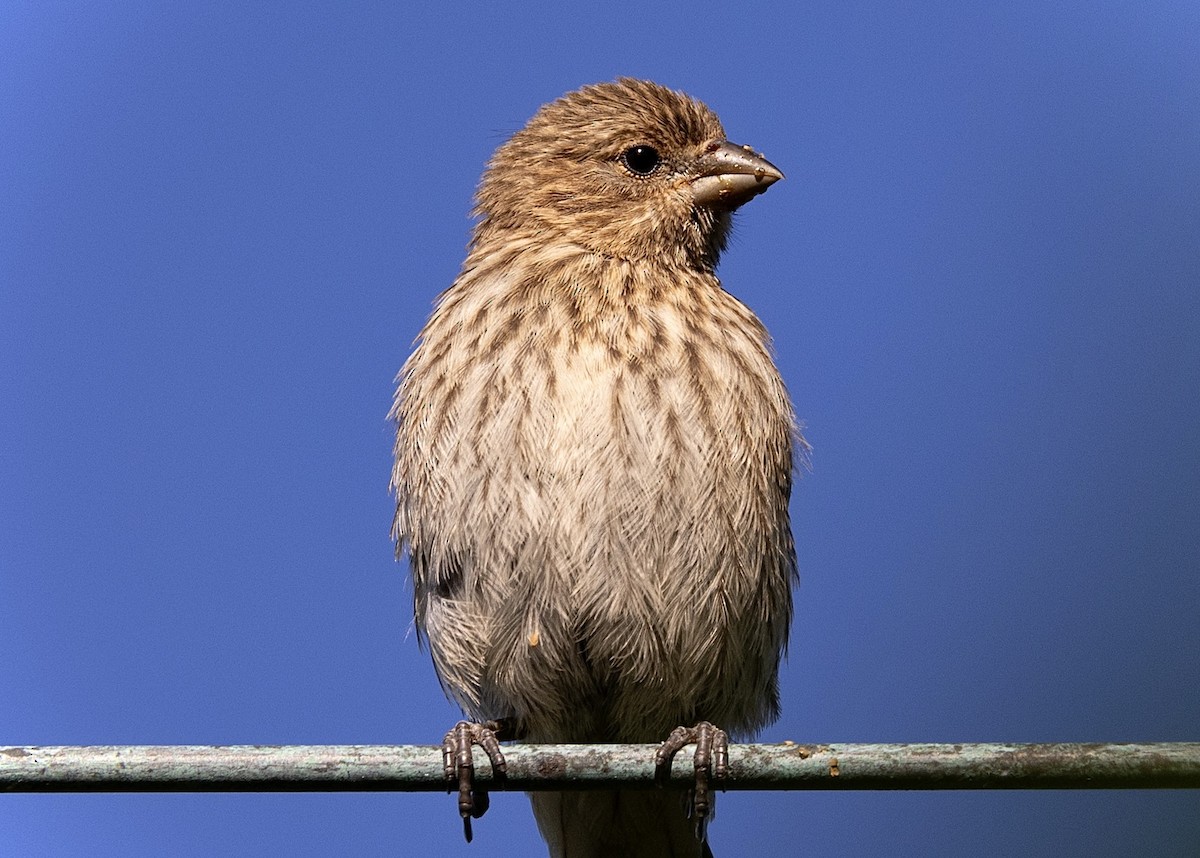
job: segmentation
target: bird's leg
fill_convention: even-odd
[[[728,734],[707,721],[700,721],[693,727],[677,727],[655,753],[655,761],[660,777],[668,776],[671,762],[677,751],[690,744],[696,744],[694,758],[695,784],[692,795],[692,810],[697,826],[697,835],[702,838],[706,821],[712,811],[712,801],[709,791],[710,780],[721,781],[728,775]]]
[[[500,737],[512,729],[508,722],[490,721],[480,723],[465,721],[459,722],[445,734],[442,745],[444,772],[449,792],[453,792],[457,785],[459,811],[464,823],[464,835],[467,842],[471,842],[473,836],[471,819],[481,817],[488,809],[490,802],[487,790],[476,788],[474,782],[474,764],[472,746],[477,745],[481,747],[489,759],[495,780],[500,781],[506,773],[506,763],[499,744]]]

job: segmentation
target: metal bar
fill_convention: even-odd
[[[1101,789],[1200,788],[1200,742],[1123,744],[731,744],[729,777],[719,784],[722,789]],[[353,745],[349,746],[77,746],[0,748],[0,792],[445,791],[440,746]],[[653,745],[533,745],[517,743],[503,747],[509,770],[503,784],[497,784],[483,753],[477,753],[477,783],[497,789],[532,790],[654,788]],[[692,782],[690,748],[677,755],[667,786],[683,789]]]

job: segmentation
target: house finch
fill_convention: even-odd
[[[697,741],[698,782],[691,814],[703,821],[710,807],[706,778],[724,771],[725,730],[748,736],[778,716],[777,667],[787,639],[795,564],[788,509],[795,445],[803,445],[761,321],[722,287],[714,271],[729,234],[732,211],[783,176],[752,149],[730,144],[715,113],[688,96],[649,82],[624,79],[580,89],[545,106],[494,155],[478,189],[475,231],[460,276],[440,298],[401,374],[392,415],[398,424],[392,484],[398,498],[393,534],[410,558],[417,620],[444,688],[472,720],[447,733],[448,776],[461,783],[460,806],[467,828],[487,802],[470,784],[472,742],[501,762],[495,731],[500,720],[518,737],[537,742],[650,742],[672,735],[659,755],[660,766],[682,745]],[[657,790],[533,794],[530,800],[552,856],[711,856],[679,792]]]

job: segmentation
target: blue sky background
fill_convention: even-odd
[[[686,90],[716,108],[732,138],[763,150],[789,177],[742,211],[721,277],[768,325],[815,455],[792,504],[802,573],[781,720],[763,734],[770,741],[1132,741],[1200,740],[1200,5],[1193,1],[1016,3],[899,3],[499,5],[70,4],[6,2],[0,15],[0,744],[283,743],[434,743],[455,717],[410,629],[409,588],[388,541],[391,383],[436,295],[455,277],[468,236],[471,195],[487,156],[543,102],[584,84],[634,74]],[[539,855],[525,797],[500,795],[466,848],[450,797],[439,795],[0,795],[0,854],[61,856],[224,855]],[[728,793],[711,832],[716,855],[1198,855],[1200,796],[1196,792],[828,793]]]

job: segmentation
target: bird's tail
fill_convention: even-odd
[[[656,789],[598,792],[543,792],[530,794],[536,821],[549,849],[550,858],[713,858],[708,845],[697,838],[694,820],[687,818],[683,793]]]

